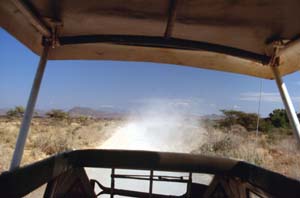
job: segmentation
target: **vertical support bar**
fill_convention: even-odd
[[[189,177],[187,185],[187,198],[191,198],[191,195],[192,191],[191,193],[192,189],[192,172],[190,172],[189,175]]]
[[[287,114],[293,130],[296,137],[299,145],[300,145],[300,126],[298,118],[295,110],[290,97],[287,89],[281,77],[277,66],[272,66],[273,73],[276,81],[276,83],[280,92],[281,97],[283,101]]]
[[[153,190],[153,170],[150,170],[150,179],[149,183],[150,181],[149,186],[149,198],[153,197],[152,196]]]
[[[110,198],[113,198],[114,196],[115,181],[114,179],[115,177],[115,170],[116,169],[112,168],[111,179],[111,187]]]
[[[262,79],[260,79],[260,87],[259,96],[259,100],[257,114],[257,119],[256,134],[256,138],[258,135],[260,120],[260,111],[261,105],[262,91]]]
[[[11,170],[20,166],[20,162],[21,162],[25,145],[29,130],[30,125],[36,102],[39,91],[40,86],[44,72],[47,60],[48,53],[49,49],[49,45],[45,44],[42,54],[40,58],[39,64],[35,77],[31,91],[30,95],[24,115],[17,140],[13,156],[10,167],[10,171]]]

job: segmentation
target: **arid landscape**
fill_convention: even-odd
[[[230,116],[224,112],[224,116],[215,120],[211,118],[193,118],[192,122],[186,119],[173,121],[169,119],[165,120],[158,118],[163,124],[150,120],[146,122],[145,119],[132,121],[127,118],[96,118],[84,116],[72,116],[62,111],[53,111],[41,117],[37,116],[33,118],[29,136],[26,145],[22,165],[28,164],[35,161],[40,160],[56,153],[73,149],[100,148],[114,148],[115,138],[123,142],[127,142],[126,146],[115,145],[115,148],[144,149],[167,151],[176,151],[166,145],[171,145],[184,148],[184,144],[190,146],[179,152],[186,152],[209,155],[214,155],[242,160],[261,166],[294,178],[300,178],[299,168],[300,166],[300,155],[297,149],[295,140],[289,128],[272,128],[267,132],[260,130],[257,135],[255,130],[251,130],[251,123],[244,124],[240,121],[228,120],[235,112],[231,112]],[[12,115],[4,115],[0,117],[0,172],[8,170],[21,120],[21,116],[14,114]],[[139,147],[134,136],[140,135],[139,140],[153,142],[146,147]],[[181,123],[174,126],[171,124],[176,122]],[[166,135],[163,131],[162,126],[165,127]],[[262,120],[261,125],[267,125]],[[144,127],[138,126],[140,122]],[[162,130],[157,133],[153,131]],[[246,120],[251,119],[251,115]],[[143,142],[143,146],[148,145]]]
[[[110,136],[112,131],[120,124],[120,120],[96,120],[92,119],[83,121],[79,118],[58,120],[59,119],[43,118],[33,118],[29,136],[26,143],[23,161],[22,162],[23,165],[39,160],[59,152],[74,149],[94,148]],[[0,148],[0,160],[1,158],[0,167],[1,171],[7,170],[12,156],[13,149],[15,145],[17,134],[20,126],[21,120],[20,118],[14,118],[0,117],[0,133],[1,139]]]

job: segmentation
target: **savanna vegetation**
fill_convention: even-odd
[[[239,125],[243,126],[246,130],[250,132],[258,129],[260,131],[264,133],[272,133],[277,130],[280,129],[283,133],[283,131],[288,134],[292,133],[290,126],[288,118],[285,110],[283,109],[275,109],[270,113],[268,117],[262,118],[258,117],[258,115],[254,113],[246,113],[241,111],[231,110],[221,110],[224,116],[225,117],[221,119],[216,123],[219,127],[227,129],[234,125]]]
[[[205,129],[204,143],[200,144],[192,153],[221,156],[247,161],[274,171],[293,177],[300,178],[299,168],[300,166],[300,155],[284,109],[276,109],[264,118],[258,118],[257,114],[249,113],[233,110],[220,110],[223,115],[221,119],[213,120],[201,120],[199,123],[199,131]],[[66,111],[55,109],[41,115],[35,114],[31,124],[30,133],[26,144],[24,156],[22,164],[27,164],[38,160],[59,152],[73,149],[96,148],[103,142],[110,137],[117,128],[124,124],[124,120],[110,119],[99,119],[83,116],[72,117]],[[16,107],[8,111],[6,115],[0,117],[0,172],[8,169],[20,124],[24,111],[24,107]],[[257,121],[259,121],[258,130],[257,134]]]
[[[57,153],[69,150],[76,149],[95,148],[111,135],[111,133],[120,123],[120,121],[116,120],[96,119],[83,116],[75,117],[71,117],[66,111],[56,109],[45,113],[45,116],[39,116],[36,112],[32,121],[28,138],[26,144],[22,165],[36,161]],[[0,116],[0,172],[8,169],[12,154],[15,145],[18,132],[21,124],[22,116],[24,112],[24,108],[16,107],[6,112],[6,116]]]
[[[286,114],[285,109],[276,109],[264,118],[258,118],[257,114],[233,110],[220,110],[223,114],[223,119],[215,120],[213,126],[212,124],[205,126],[208,133],[206,142],[193,151],[193,153],[200,153],[208,155],[214,155],[223,157],[227,157],[244,160],[249,162],[292,177],[300,178],[300,174],[298,168],[300,165],[300,153]],[[257,126],[258,119],[260,124]]]

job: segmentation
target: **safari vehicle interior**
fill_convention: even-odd
[[[275,80],[295,135],[299,144],[300,130],[299,121],[282,77],[298,71],[300,67],[300,23],[299,0],[280,1],[258,0],[154,0],[150,1],[140,0],[114,0],[104,1],[92,0],[88,1],[78,0],[1,0],[0,5],[0,26],[31,50],[40,56],[40,60],[18,137],[10,169],[0,175],[0,197],[23,197],[41,186],[46,185],[43,197],[101,197],[101,195],[131,197],[277,197],[300,197],[300,185],[299,181],[245,162],[222,158],[199,155],[145,151],[107,150],[78,150],[61,153],[29,165],[20,167],[25,144],[44,71],[48,60],[114,60],[164,63],[229,72]],[[185,191],[179,195],[158,194],[152,190],[155,182],[180,183],[185,185]],[[118,189],[115,183],[118,179],[148,181],[148,190],[144,192],[133,189]],[[105,185],[98,180],[87,175],[86,168],[110,168],[110,185]],[[213,180],[205,184],[194,180],[196,174],[213,174]],[[148,174],[118,174],[118,169],[141,170]],[[176,176],[165,175],[159,171],[176,172]]]

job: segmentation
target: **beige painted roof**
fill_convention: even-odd
[[[271,79],[273,75],[269,65],[270,60],[273,53],[273,42],[282,41],[283,45],[279,54],[279,69],[281,74],[285,75],[300,70],[300,47],[297,39],[300,32],[300,0],[294,0],[160,0],[28,0],[24,1],[14,0],[1,0],[0,5],[0,25],[34,52],[40,55],[43,47],[42,41],[48,38],[56,40],[55,47],[50,50],[49,59],[54,60],[84,59],[91,60],[117,60],[168,63],[230,72]]]

